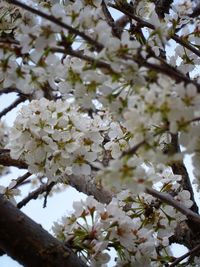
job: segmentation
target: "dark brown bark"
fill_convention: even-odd
[[[174,0],[154,0],[156,13],[157,13],[160,19],[162,19],[166,16],[164,15],[169,13],[169,10],[173,1]]]
[[[76,267],[86,267],[86,265],[73,253],[71,249],[67,247],[51,235],[38,224],[31,219],[19,210],[1,195],[0,196],[0,247],[11,257],[16,260],[24,266],[31,267]]]
[[[9,167],[9,166],[16,167],[22,169],[27,169],[28,167],[28,166],[24,161],[12,159],[10,156],[10,151],[7,149],[1,149],[0,152],[0,165],[6,166]]]

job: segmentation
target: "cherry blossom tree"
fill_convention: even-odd
[[[115,255],[114,266],[200,266],[200,216],[194,194],[194,189],[198,192],[200,188],[200,79],[199,71],[200,59],[200,6],[198,1],[186,0],[137,0],[133,1],[123,0],[36,0],[22,1],[14,0],[6,1],[0,0],[0,95],[16,93],[16,100],[0,112],[0,174],[4,178],[12,166],[24,170],[24,174],[5,186],[0,185],[0,253],[9,255],[24,266],[68,266],[72,267],[91,266],[103,267],[111,266],[111,253]],[[33,200],[42,196],[44,200],[44,208],[48,203],[48,198],[60,191],[65,191],[70,186],[89,196],[84,200],[74,202],[72,211],[60,218],[52,226],[53,236],[19,210]],[[4,119],[6,114],[24,102],[17,114],[13,126],[9,128]],[[176,259],[170,246],[175,243],[184,245],[189,251]],[[191,156],[195,179],[191,182],[191,175],[183,162],[187,155]],[[26,197],[21,189],[24,184],[32,184],[33,188]]]

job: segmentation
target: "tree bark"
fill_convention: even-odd
[[[36,223],[13,205],[0,194],[0,247],[11,257],[17,261],[24,266],[31,267],[48,267],[86,267],[87,265],[80,260],[73,252],[70,248],[66,246],[55,238],[42,228],[42,226]]]

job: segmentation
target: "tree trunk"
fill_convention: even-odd
[[[65,246],[59,241],[42,228],[42,226],[36,223],[13,205],[0,194],[0,247],[11,257],[17,261],[24,266],[30,267],[34,267],[38,266],[43,267],[86,267],[86,265],[73,253],[71,249]]]

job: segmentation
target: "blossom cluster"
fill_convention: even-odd
[[[65,172],[69,175],[71,174],[80,175],[90,175],[93,163],[102,155],[102,143],[104,139],[100,132],[104,130],[108,127],[107,123],[98,116],[91,118],[84,113],[78,112],[74,104],[67,101],[60,100],[56,101],[50,101],[44,98],[41,99],[33,101],[28,105],[23,106],[19,114],[11,131],[10,142],[7,147],[11,150],[11,158],[24,160],[29,165],[29,170],[33,173],[41,173],[45,175],[50,179],[58,179],[59,175]]]
[[[172,207],[165,205],[146,194],[137,196],[128,191],[122,191],[109,204],[104,205],[96,201],[93,197],[89,197],[84,201],[74,202],[73,206],[74,210],[70,215],[62,218],[60,222],[54,222],[53,231],[57,238],[69,245],[91,266],[109,266],[110,259],[109,251],[111,248],[115,251],[116,257],[114,266],[125,266],[127,263],[130,266],[159,266],[172,260],[173,258],[169,248],[169,239],[178,223],[183,220],[185,216],[175,211]],[[187,206],[190,207],[191,203]]]

